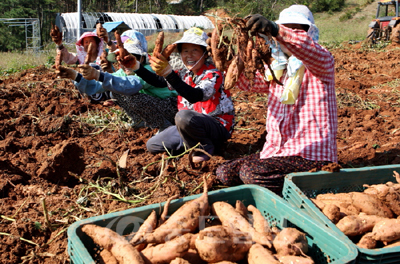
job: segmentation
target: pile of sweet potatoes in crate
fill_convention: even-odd
[[[295,228],[279,228],[271,226],[260,211],[253,205],[246,206],[238,200],[235,207],[223,201],[219,201],[209,204],[206,183],[204,193],[198,198],[187,202],[167,218],[167,211],[172,197],[165,204],[163,212],[158,220],[155,210],[151,213],[137,231],[131,235],[122,236],[108,228],[90,224],[84,225],[81,230],[92,238],[94,242],[102,248],[99,259],[101,263],[193,263],[263,263],[315,263],[307,254],[308,246],[306,235]]]
[[[400,246],[400,176],[397,172],[393,172],[397,182],[396,183],[390,182],[372,185],[363,185],[367,188],[362,192],[339,193],[335,194],[329,193],[317,195],[312,201],[333,223],[359,247],[369,249],[393,247],[394,246]]]

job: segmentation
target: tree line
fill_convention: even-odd
[[[229,14],[241,17],[251,14],[259,13],[270,19],[274,20],[278,18],[279,12],[292,4],[305,4],[314,12],[338,11],[345,5],[344,0],[302,0],[300,3],[295,0],[256,0],[252,1],[244,0],[182,0],[177,4],[170,4],[170,0],[81,0],[81,8],[82,12],[106,12],[129,13],[148,13],[163,14],[186,15],[200,15],[207,10],[215,8],[224,8]],[[39,18],[39,23],[41,41],[40,46],[48,45],[50,40],[49,34],[52,22],[54,24],[57,13],[77,12],[77,0],[2,0],[0,3],[0,18]],[[25,28],[22,26],[11,26],[5,23],[0,23],[0,51],[25,50]]]

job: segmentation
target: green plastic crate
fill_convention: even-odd
[[[280,228],[287,227],[294,227],[301,231],[306,233],[309,246],[309,255],[314,259],[315,263],[320,264],[331,263],[335,264],[344,263],[354,263],[357,256],[357,251],[355,247],[342,241],[327,229],[317,224],[311,219],[299,210],[268,190],[264,188],[254,185],[243,185],[209,192],[209,202],[210,204],[216,201],[226,201],[235,206],[236,200],[241,200],[246,206],[250,204],[255,206],[260,210],[271,225],[275,225]],[[98,255],[100,250],[88,236],[82,232],[82,226],[90,223],[105,227],[106,226],[120,234],[125,235],[137,230],[153,209],[159,212],[160,204],[152,204],[119,212],[93,217],[76,222],[69,227],[68,232],[68,250],[71,262],[75,264],[90,263],[97,263]],[[172,201],[169,210],[169,215],[176,210],[183,204],[188,201],[198,197],[201,195],[194,195]]]
[[[314,204],[309,198],[315,198],[318,194],[329,193],[345,193],[364,190],[363,184],[376,184],[385,183],[389,181],[396,182],[396,180],[393,176],[393,171],[400,172],[400,165],[386,165],[384,166],[367,167],[354,169],[343,169],[339,172],[333,173],[322,171],[312,173],[308,172],[302,173],[293,173],[286,176],[282,193],[284,199],[304,212],[312,217],[314,221],[330,229],[344,240],[354,245],[359,252],[356,263],[372,263],[377,264],[400,263],[400,247],[373,249],[366,249],[358,247],[325,216]]]

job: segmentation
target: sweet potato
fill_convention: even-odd
[[[329,204],[325,206],[324,207],[322,211],[327,218],[333,222],[335,225],[341,218],[340,208],[337,206],[333,204]]]
[[[329,201],[333,201],[336,203],[340,202],[341,203],[347,203],[351,204],[353,202],[349,193],[339,193],[335,194],[331,193],[327,193],[325,194],[320,194],[316,196],[316,200],[318,200],[323,202],[326,204],[331,202]]]
[[[114,34],[117,44],[118,50],[119,50],[119,54],[118,54],[121,60],[123,60],[128,54],[129,56],[129,52],[124,48],[123,43],[121,39],[121,36],[118,31],[115,31]]]
[[[153,51],[153,55],[157,57],[160,53],[161,54],[163,48],[164,40],[164,32],[162,31],[160,31],[157,37],[155,42],[155,46]]]
[[[51,37],[53,42],[54,42],[58,45],[60,45],[62,42],[62,33],[59,29],[57,25],[55,25],[52,23],[51,22],[51,26],[50,35]]]
[[[394,241],[384,246],[383,248],[389,248],[393,247],[400,246],[400,241]]]
[[[298,256],[277,256],[278,260],[279,258],[280,263],[287,264],[314,264],[315,262],[310,258]]]
[[[372,230],[372,235],[373,239],[384,242],[389,242],[394,241],[400,239],[400,220],[398,219],[386,219],[380,221],[376,223]]]
[[[174,259],[182,256],[188,251],[192,234],[187,233],[187,234],[175,238],[171,240],[164,243],[153,246],[148,246],[144,249],[141,252],[146,263],[159,264],[166,263],[170,263]]]
[[[175,199],[179,197],[179,194],[176,194],[171,197],[169,197],[164,205],[163,211],[160,217],[159,224],[160,225],[164,223],[166,221],[169,207],[170,203],[173,199]]]
[[[209,263],[213,263],[226,260],[229,261],[238,261],[244,258],[248,251],[252,245],[251,237],[249,237],[247,233],[240,232],[239,230],[226,227],[220,225],[218,226],[214,226],[208,227],[200,231],[198,236],[195,242],[196,248],[201,258],[205,261]]]
[[[101,23],[97,23],[96,26],[96,34],[100,39],[101,37],[103,25]]]
[[[383,198],[388,194],[391,187],[386,184],[378,184],[372,185],[364,184],[363,187],[367,187],[368,188],[364,190],[364,194],[365,193],[372,195],[376,195],[379,198]]]
[[[387,207],[385,203],[380,200],[375,196],[364,193],[356,192],[352,192],[351,191],[350,196],[352,200],[352,204],[357,207],[360,208],[361,212],[363,212],[369,215],[375,215],[389,218],[393,218],[393,212]]]
[[[118,264],[118,262],[116,258],[111,254],[111,252],[105,249],[104,249],[100,252],[100,256],[99,260],[100,264]]]
[[[301,232],[295,228],[287,227],[282,230],[275,238],[273,242],[273,245],[278,255],[284,256],[287,255],[294,255],[298,256],[304,253],[305,255],[308,251],[308,246],[307,239],[304,233]]]
[[[336,225],[345,235],[350,236],[354,236],[361,235],[372,230],[376,224],[377,223],[381,221],[386,218],[374,215],[366,215],[365,213],[361,213],[358,215],[352,215],[343,217]]]
[[[207,183],[204,177],[204,190],[203,195],[196,199],[189,201],[184,204],[167,219],[164,223],[154,230],[152,234],[147,234],[145,239],[147,243],[162,243],[169,240],[186,233],[190,233],[194,231],[198,228],[201,217],[207,215],[209,212],[208,195],[207,190],[208,192]]]
[[[121,236],[115,232],[108,228],[102,227],[95,225],[91,224],[87,224],[82,227],[82,231],[92,238],[95,243],[107,250],[117,259],[120,264],[126,264],[130,263],[139,264],[143,264],[145,263],[139,252],[126,240]]]
[[[157,215],[155,211],[153,210],[147,218],[140,227],[136,233],[129,242],[133,245],[140,243],[142,243],[136,246],[136,249],[140,251],[146,246],[146,244],[140,242],[143,242],[147,233],[150,233],[156,228],[157,224]]]
[[[103,26],[101,23],[97,23],[99,24],[96,24],[96,33],[98,37],[103,39],[105,43],[107,43],[109,39],[108,40],[108,35],[107,31]]]
[[[84,61],[84,64],[89,65],[89,63],[93,60],[91,59],[93,52],[93,50],[95,47],[91,42],[88,47],[87,54]]]
[[[247,221],[248,219],[248,211],[245,205],[239,200],[237,200],[235,206],[235,210],[239,213],[245,218],[246,218]]]
[[[217,69],[218,69],[223,72],[223,71],[227,70],[223,67],[225,67],[226,54],[224,54],[225,52],[224,53],[225,50],[220,47],[221,45],[220,41],[221,39],[218,33],[219,31],[218,27],[215,27],[212,33],[211,40],[211,49],[212,53],[213,61]]]
[[[186,260],[191,264],[206,264],[208,263],[203,260],[202,260],[197,251],[194,246],[194,248],[189,248],[189,249],[181,258],[185,259]]]
[[[241,214],[237,212],[233,206],[228,203],[224,202],[214,202],[211,207],[214,214],[218,216],[219,219],[224,226],[229,227],[233,229],[239,229],[240,231],[248,233],[251,237],[254,242],[267,246],[268,248],[272,248],[272,236],[266,234],[262,234],[256,231],[251,225]]]
[[[61,51],[57,51],[57,54],[55,60],[55,66],[56,70],[59,70],[60,66],[62,63],[62,53]]]
[[[247,207],[248,211],[252,212],[253,218],[253,226],[256,231],[262,234],[265,234],[269,236],[271,235],[271,232],[268,221],[265,218],[262,214],[257,208],[252,205],[250,205]]]
[[[169,263],[171,264],[191,264],[190,262],[182,258],[178,257],[176,258]]]
[[[226,72],[226,74],[224,82],[224,89],[226,89],[228,90],[233,88],[238,80],[240,75],[243,71],[244,67],[243,68],[243,63],[237,54],[233,59],[228,68]]]
[[[400,194],[396,188],[395,188],[393,183],[391,182],[386,182],[388,183],[371,185],[363,184],[365,185],[363,186],[368,188],[364,190],[364,193],[375,196],[380,200],[385,203],[386,206],[396,215],[400,215]]]
[[[168,60],[173,51],[176,49],[177,45],[178,44],[170,44],[168,45],[167,45],[164,49],[161,54]]]
[[[123,47],[123,42],[122,42],[120,33],[116,30],[114,33],[115,39],[116,40],[118,49],[122,49]]]
[[[316,198],[314,198],[309,199],[313,202],[316,207],[322,211],[323,209],[326,205],[323,201],[315,199]]]
[[[251,264],[267,264],[265,263],[272,264],[279,264],[280,262],[272,253],[271,251],[265,248],[261,245],[256,243],[252,245],[249,251],[248,256],[248,263]]]
[[[372,232],[368,232],[363,235],[357,244],[358,247],[368,249],[372,249],[376,248],[377,241],[376,240],[372,238]]]
[[[323,194],[317,195],[316,199],[321,201],[327,204],[334,204],[340,207],[341,212],[345,212],[342,209],[343,205],[353,206],[361,212],[371,215],[376,215],[391,218],[393,217],[393,213],[386,205],[383,201],[379,200],[376,196],[365,193],[357,192],[352,192],[348,193],[328,194]],[[351,212],[347,210],[346,215],[351,214]]]

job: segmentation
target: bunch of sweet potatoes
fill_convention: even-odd
[[[317,195],[312,201],[333,223],[359,247],[369,249],[395,246],[400,245],[400,221],[396,218],[400,217],[400,177],[398,173],[394,172],[397,183],[389,182],[381,184],[369,185],[363,185],[367,188],[362,192],[339,193],[335,194],[330,193]]]
[[[271,227],[260,211],[252,205],[246,206],[238,200],[235,207],[225,202],[215,202],[209,206],[207,188],[205,186],[203,195],[184,204],[166,219],[164,213],[158,222],[157,215],[154,210],[144,222],[136,233],[124,237],[107,228],[91,225],[83,226],[82,231],[92,238],[103,250],[99,256],[100,260],[104,263],[226,263],[247,262],[256,264],[273,263],[314,263],[312,259],[306,255],[308,251],[308,244],[305,234],[294,228],[285,228],[280,230],[275,227]],[[167,213],[170,200],[166,204],[163,211]],[[208,216],[212,213],[212,217]]]
[[[209,44],[211,47],[213,62],[220,71],[226,72],[224,85],[226,90],[234,87],[240,76],[243,73],[250,83],[250,85],[253,85],[255,77],[258,71],[261,76],[265,76],[266,67],[270,67],[271,58],[271,50],[265,39],[264,39],[258,35],[252,36],[246,26],[246,19],[236,17],[226,19],[225,25],[219,24],[212,33]],[[234,29],[231,39],[224,35],[222,29],[229,26]],[[270,68],[274,81],[281,85],[281,83],[274,75],[272,70]]]

